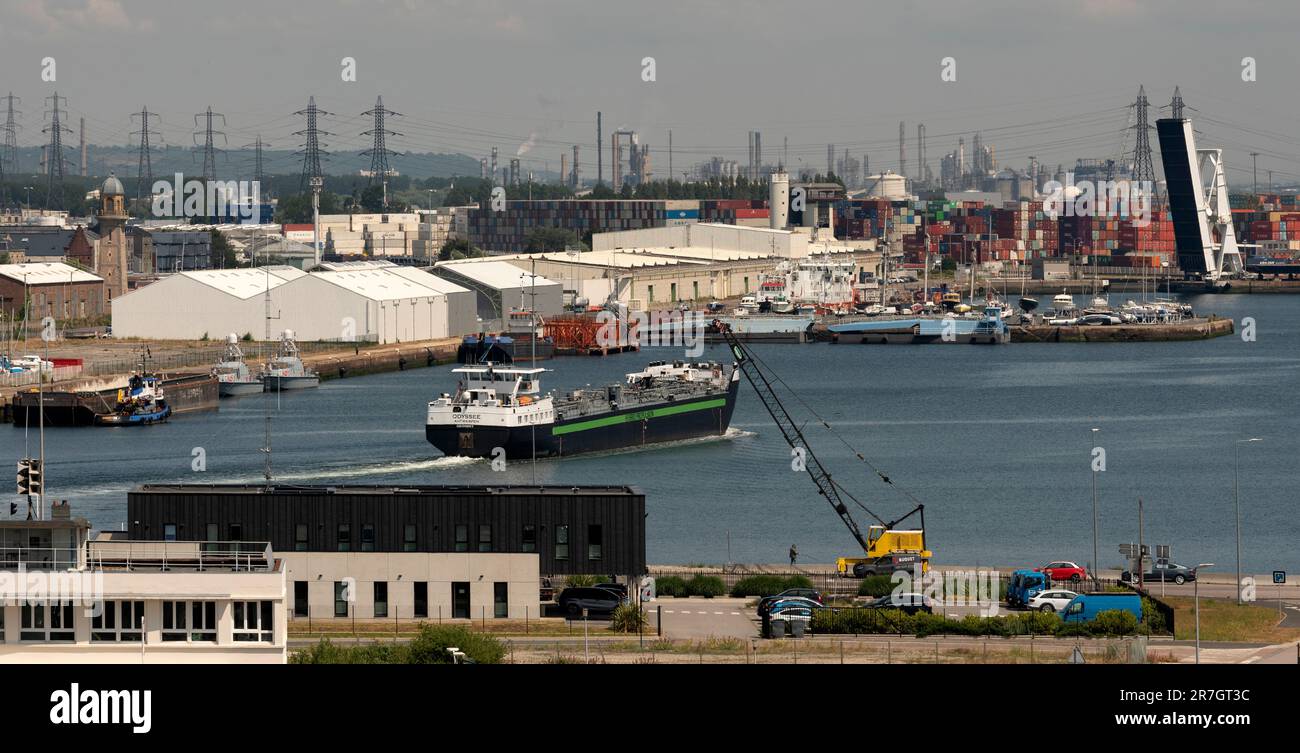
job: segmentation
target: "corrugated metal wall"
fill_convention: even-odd
[[[338,487],[331,494],[327,487],[277,488],[267,492],[258,487],[148,486],[129,492],[128,505],[131,539],[163,539],[166,525],[175,525],[177,540],[206,540],[209,523],[218,525],[217,540],[230,540],[232,523],[239,526],[241,541],[270,541],[275,551],[294,551],[296,526],[307,525],[307,551],[337,551],[338,524],[350,524],[351,551],[361,552],[362,526],[374,525],[375,552],[402,552],[405,525],[417,525],[416,552],[455,552],[457,525],[468,525],[468,552],[478,551],[479,525],[491,525],[491,552],[523,553],[524,525],[535,525],[541,574],[641,574],[645,572],[645,495],[630,488],[509,488],[415,487],[406,488]],[[588,559],[589,528],[599,524],[603,540],[600,560]],[[557,526],[569,526],[569,559],[555,559]]]

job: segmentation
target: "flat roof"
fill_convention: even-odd
[[[143,484],[132,490],[130,494],[216,494],[239,495],[291,494],[374,495],[461,495],[468,494],[491,495],[526,494],[563,495],[595,495],[622,494],[640,496],[644,494],[637,488],[629,485],[615,486],[522,486],[403,485],[399,486],[353,485],[274,485],[270,486],[247,484]]]
[[[422,282],[417,282],[383,267],[374,269],[353,269],[338,271],[326,271],[312,272],[310,277],[334,284],[372,300],[396,300],[414,298],[427,298],[446,294]]]

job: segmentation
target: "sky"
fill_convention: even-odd
[[[714,0],[225,0],[220,4],[151,0],[0,0],[0,90],[21,97],[19,144],[40,144],[47,96],[66,95],[71,124],[85,116],[90,143],[134,144],[132,114],[144,106],[160,114],[163,143],[192,146],[195,114],[209,107],[224,115],[228,146],[250,144],[258,134],[275,148],[297,147],[308,95],[333,116],[322,119],[330,150],[366,149],[371,121],[361,115],[379,97],[402,116],[391,119],[389,147],[406,152],[461,152],[479,158],[497,145],[502,165],[518,153],[527,169],[557,169],[560,155],[580,143],[585,174],[594,175],[595,112],[604,112],[605,147],[614,128],[634,128],[651,148],[655,172],[666,173],[668,134],[672,130],[674,173],[714,155],[745,161],[748,130],[761,131],[766,162],[825,169],[827,144],[870,158],[872,170],[898,169],[898,122],[906,122],[909,172],[915,172],[916,123],[926,123],[927,161],[937,174],[939,156],[980,129],[1002,165],[1025,167],[1031,154],[1048,165],[1116,156],[1133,147],[1128,125],[1139,84],[1145,85],[1156,118],[1179,85],[1204,146],[1223,146],[1233,182],[1251,181],[1249,151],[1259,152],[1260,183],[1271,168],[1277,182],[1300,180],[1300,57],[1294,44],[1300,9],[1293,0],[1225,4],[1208,0],[1149,0],[858,2]],[[343,58],[355,59],[356,81],[342,81]],[[55,82],[42,80],[44,58],[55,59]],[[1245,57],[1255,59],[1255,81],[1242,81]],[[956,81],[940,80],[946,57],[955,63]],[[647,57],[654,59],[654,81],[645,81]]]

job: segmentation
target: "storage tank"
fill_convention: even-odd
[[[894,200],[904,200],[908,198],[907,182],[904,176],[890,172],[866,176],[864,187],[866,196]]]
[[[770,185],[769,210],[769,225],[771,229],[785,230],[789,223],[789,175],[781,171],[772,175]]]

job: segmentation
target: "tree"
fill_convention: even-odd
[[[569,246],[577,246],[585,248],[585,244],[581,242],[573,231],[568,229],[547,227],[530,230],[525,237],[525,253],[537,253],[565,251]]]
[[[224,235],[214,228],[211,232],[211,255],[210,259],[212,268],[235,268],[237,264],[235,252]]]
[[[440,250],[438,257],[440,261],[451,260],[479,256],[483,256],[482,250],[472,247],[467,239],[459,238],[452,238],[447,241]]]
[[[275,219],[278,223],[289,224],[304,224],[313,222],[312,199],[310,192],[286,195],[280,198],[277,203]],[[322,191],[320,198],[320,214],[336,214],[341,212],[341,206],[339,196],[331,192]]]

